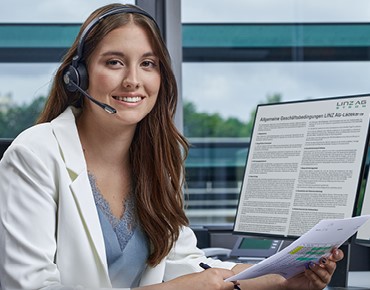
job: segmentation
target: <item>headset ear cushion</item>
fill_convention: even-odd
[[[76,86],[71,82],[74,82],[77,86],[79,83],[79,77],[78,72],[74,66],[70,65],[65,71],[63,76],[63,80],[67,90],[71,92],[75,92],[77,90]]]
[[[79,75],[79,80],[78,84],[83,90],[87,90],[88,88],[88,83],[89,83],[87,70],[85,65],[80,63],[77,67],[78,77]]]
[[[76,67],[72,65],[71,65],[67,68],[63,76],[63,80],[67,90],[71,92],[75,92],[77,90],[76,85],[80,87],[81,89],[86,90],[87,90],[88,86],[88,76],[86,68],[83,64],[79,64],[76,69]]]

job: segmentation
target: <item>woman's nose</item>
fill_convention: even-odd
[[[138,77],[138,73],[136,69],[135,68],[131,68],[127,70],[127,72],[124,77],[123,82],[123,86],[128,89],[135,89],[139,87],[140,85],[140,83]]]

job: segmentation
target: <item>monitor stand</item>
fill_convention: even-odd
[[[343,244],[340,248],[343,252],[344,253],[344,257],[341,261],[337,262],[337,266],[335,271],[332,277],[331,281],[328,286],[333,287],[347,287],[348,285],[348,274],[349,270],[350,254],[350,243],[346,242],[348,243]]]

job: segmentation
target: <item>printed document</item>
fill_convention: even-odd
[[[286,237],[298,237],[309,230],[322,219],[339,219],[352,217],[357,193],[360,187],[369,126],[370,108],[370,95],[343,97],[274,104],[260,105],[257,110],[240,197],[234,231],[245,234],[262,234]]]
[[[329,220],[323,220],[302,236],[287,247],[274,255],[249,268],[238,274],[226,279],[226,281],[234,281],[253,278],[268,274],[278,274],[288,279],[304,271],[309,262],[318,262],[321,257],[326,257],[330,255],[332,249],[337,248],[350,238],[364,223],[370,219],[370,215],[365,215],[352,218]]]

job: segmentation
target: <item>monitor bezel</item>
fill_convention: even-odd
[[[369,207],[369,212],[363,212],[363,204],[365,203],[365,199],[368,203],[370,200],[370,184],[368,184],[370,176],[369,174],[370,170],[370,151],[369,149],[367,156],[365,164],[365,170],[364,174],[363,179],[362,179],[365,185],[364,187],[363,194],[363,199],[364,200],[360,201],[360,197],[362,192],[359,193],[359,199],[357,205],[357,211],[358,209],[357,215],[362,216],[360,215],[365,215],[370,214],[370,209]],[[369,234],[369,238],[365,239],[358,236],[358,232],[356,232],[352,239],[352,243],[362,246],[370,247],[370,236]],[[367,221],[366,226],[370,226]],[[365,194],[367,198],[366,200],[365,198]],[[366,189],[368,189],[367,193]],[[369,146],[370,148],[370,143]]]

